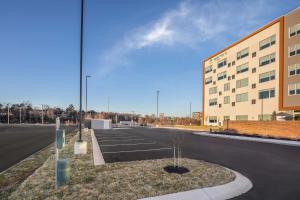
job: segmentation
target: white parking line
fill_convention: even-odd
[[[103,152],[103,154],[109,154],[124,153],[129,153],[140,152],[155,151],[168,150],[172,150],[172,148],[160,148],[158,149],[153,149],[139,150],[124,151],[109,152]]]
[[[145,140],[143,139],[128,139],[124,140],[101,140],[100,142],[114,141],[126,141],[139,140]]]
[[[119,144],[105,145],[100,145],[103,146],[128,146],[133,145],[131,146],[138,145],[145,145],[152,144],[156,144],[156,142],[151,142],[153,143],[137,143],[123,144]]]

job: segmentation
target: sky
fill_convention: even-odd
[[[108,96],[110,100],[109,110],[115,112],[133,112],[143,114],[156,114],[156,91],[160,90],[159,101],[159,112],[172,116],[188,116],[191,101],[193,113],[202,110],[202,102],[201,61],[207,57],[276,18],[299,6],[299,2],[295,0],[226,0],[150,0],[85,0],[84,31],[84,56],[83,60],[84,76],[88,74],[92,76],[88,81],[88,109],[93,109],[97,111],[108,111]],[[80,0],[0,0],[0,78],[0,103],[17,103],[28,101],[35,105],[46,104],[52,106],[67,107],[70,103],[79,108],[79,55],[80,27]],[[82,107],[85,108],[85,100]],[[85,78],[83,84],[85,89]]]

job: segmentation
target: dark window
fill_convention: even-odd
[[[252,55],[252,57],[256,57],[256,52],[253,52]]]
[[[256,68],[252,68],[252,73],[255,73],[256,72]]]
[[[235,61],[232,61],[232,66],[236,65],[235,64]]]
[[[222,106],[222,104],[219,104],[219,108],[223,107]]]
[[[232,106],[235,106],[235,102],[232,102]]]
[[[220,90],[219,95],[222,95],[222,92]]]
[[[256,99],[252,99],[251,103],[254,104],[256,104]]]
[[[216,73],[216,69],[215,70],[214,68],[213,73]]]
[[[228,80],[231,80],[231,76],[228,76]]]
[[[235,88],[233,88],[232,91],[232,93],[235,93]]]
[[[213,85],[216,85],[216,81],[215,82],[214,80]]]
[[[232,79],[235,79],[235,75],[232,75]]]
[[[252,84],[252,87],[253,89],[256,88],[256,84],[254,84],[256,83]]]
[[[231,67],[231,63],[228,63],[228,67]]]

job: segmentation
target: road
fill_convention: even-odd
[[[297,147],[274,144],[254,142],[195,135],[188,131],[164,129],[136,128],[132,129],[101,131],[95,131],[103,155],[106,162],[125,161],[171,157],[173,152],[167,148],[172,147],[173,143],[174,137],[179,137],[183,143],[182,148],[183,156],[188,158],[202,160],[222,165],[237,171],[249,178],[253,182],[254,186],[250,191],[243,195],[234,199],[245,200],[255,199],[272,200],[280,199],[287,200],[300,199],[300,148]],[[150,143],[148,144],[138,144],[140,143]]]
[[[1,172],[20,161],[43,148],[54,142],[55,138],[55,126],[51,126],[47,125],[46,126],[36,125],[0,125],[0,172]],[[75,130],[76,127],[66,127],[66,131],[67,133],[71,131]]]

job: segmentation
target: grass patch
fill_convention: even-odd
[[[55,173],[54,169],[55,159],[53,155],[37,170],[10,195],[9,199],[102,199],[115,199],[130,200],[194,189],[219,185],[227,183],[234,180],[235,176],[232,172],[218,165],[202,161],[187,159],[182,160],[183,165],[191,171],[181,175],[167,172],[162,168],[173,163],[173,159],[163,159],[140,161],[113,163],[95,167],[93,165],[91,137],[89,133],[85,132],[82,137],[88,144],[88,153],[85,155],[73,155],[74,137],[61,153],[61,158],[68,158],[70,163],[71,175],[68,185],[55,189]]]

